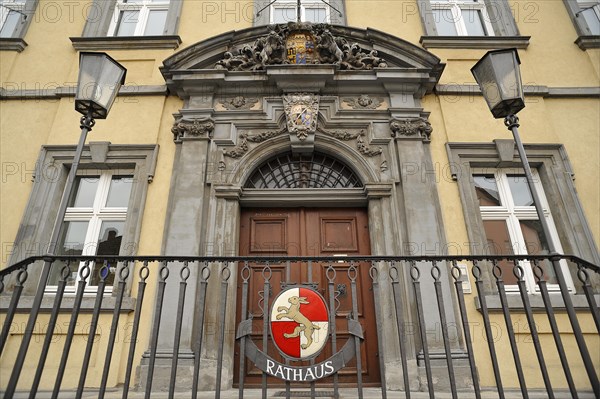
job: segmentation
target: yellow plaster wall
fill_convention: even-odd
[[[0,241],[2,245],[0,252],[0,264],[4,266],[13,250],[13,242],[27,203],[32,186],[32,181],[41,146],[48,143],[50,131],[60,106],[58,100],[43,100],[39,101],[0,101],[0,163],[1,167],[0,194]],[[74,134],[78,138],[78,117],[74,115],[72,126]],[[39,172],[37,178],[45,178]]]
[[[394,35],[413,43],[418,44],[420,38],[424,33],[416,0],[384,0],[380,1],[364,0],[345,1],[346,13],[346,21],[349,26],[361,28],[372,28],[390,34]]]
[[[3,167],[0,200],[1,219],[0,238],[2,243],[13,242],[31,189],[31,172],[42,144],[74,144],[78,136],[78,115],[73,109],[73,99],[68,97],[57,100],[13,100],[0,102],[0,156]],[[176,96],[120,96],[108,119],[97,123],[87,141],[109,141],[115,144],[158,143],[160,147],[155,179],[149,186],[144,212],[138,254],[160,254],[175,147],[170,130],[173,120],[172,115],[183,106]],[[600,236],[598,184],[593,184],[600,168],[599,116],[600,102],[596,99],[527,98],[527,106],[520,114],[522,139],[527,143],[564,143],[576,175],[575,185],[597,243]],[[597,87],[600,74],[600,50],[581,51],[574,43],[576,35],[561,1],[529,2],[524,0],[511,2],[521,34],[533,36],[529,48],[520,52],[524,84],[562,87]],[[438,176],[438,189],[450,254],[468,254],[468,239],[457,184],[450,178],[445,143],[451,141],[490,142],[494,139],[512,137],[501,121],[492,118],[482,98],[478,96],[444,96],[428,95],[422,102],[424,109],[431,112],[430,119],[434,132],[430,148]],[[40,7],[35,16],[40,22],[31,24],[26,39],[29,45],[23,53],[0,52],[0,78],[2,87],[8,90],[48,88],[76,84],[79,57],[67,37],[81,35],[85,23],[80,13],[90,2],[57,1],[63,16],[72,14],[73,18],[56,22],[49,5]],[[252,1],[230,1],[218,2],[185,0],[179,30],[183,43],[178,50],[109,50],[109,54],[128,68],[127,85],[163,85],[164,81],[158,69],[164,59],[189,45],[229,30],[246,28],[252,25]],[[377,1],[346,1],[346,17],[349,25],[363,28],[370,27],[395,35],[416,44],[424,33],[415,0]],[[447,65],[440,84],[475,84],[469,70],[486,50],[431,49]],[[483,385],[494,385],[492,369],[486,368],[488,355],[480,313],[474,307],[474,294],[467,294],[468,316],[478,329],[474,335],[475,353]],[[136,352],[136,367],[148,345],[154,286],[146,287],[145,305]],[[525,346],[528,331],[521,328],[518,338],[531,387],[542,387],[531,345]],[[506,334],[502,332],[496,347],[502,358],[503,381],[514,388],[517,384]],[[578,386],[586,386],[587,382],[573,337],[565,332],[563,337]],[[127,357],[128,342],[120,339],[116,345],[111,374],[111,385],[123,379]],[[20,339],[20,333],[16,332],[10,337],[9,348],[0,361],[0,381],[7,381],[6,374]],[[600,339],[592,332],[593,322],[581,316],[591,354],[600,352]],[[43,387],[51,385],[61,344],[52,345],[48,370],[44,375]],[[555,352],[546,353],[553,379],[560,386],[565,386]],[[84,332],[78,332],[73,356],[81,356],[85,347]],[[546,319],[537,315],[544,341],[551,341]],[[94,350],[95,357],[103,353],[108,335],[103,333]],[[136,263],[131,296],[137,296],[138,270],[142,266]],[[503,316],[494,313],[492,323],[505,332]],[[133,321],[133,314],[121,315],[120,324],[123,329]],[[560,331],[570,331],[565,314],[559,314]],[[107,333],[110,323],[110,315],[102,315],[100,328]],[[88,379],[93,387],[99,378],[98,369],[93,369]],[[527,324],[521,314],[513,320],[519,327]],[[27,316],[18,314],[14,325],[23,325]],[[33,375],[24,375],[20,384],[28,385]],[[3,245],[1,264],[5,264],[8,250]],[[41,336],[36,334],[33,345],[41,346]],[[81,315],[84,326],[90,315]],[[40,320],[41,326],[48,320],[45,314]],[[59,324],[67,320],[68,316],[62,315]],[[78,370],[67,370],[73,375],[78,375]]]

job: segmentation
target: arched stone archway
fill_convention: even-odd
[[[247,206],[337,206],[341,203],[367,207],[371,250],[373,255],[405,255],[428,254],[444,245],[445,241],[434,176],[426,171],[432,164],[428,144],[434,137],[428,120],[429,112],[421,108],[421,98],[432,89],[445,66],[433,54],[400,39],[377,31],[335,26],[289,26],[257,27],[238,32],[232,32],[195,44],[165,60],[161,70],[171,93],[182,98],[182,107],[176,115],[172,131],[176,148],[163,248],[164,255],[237,255],[238,249],[240,208]],[[245,182],[264,161],[286,151],[304,157],[314,153],[323,153],[351,166],[362,183],[362,187],[325,189],[275,190],[244,188]],[[336,49],[318,49],[316,63],[308,65],[289,65],[274,56],[260,55],[266,45],[266,37],[285,43],[286,37],[297,28],[308,29],[315,35],[331,35]],[[192,344],[198,335],[194,307],[198,276],[193,273],[189,280],[181,342],[182,358],[193,359]],[[386,381],[390,390],[400,386],[398,335],[390,319],[382,325],[382,335],[386,343]],[[202,357],[204,374],[200,380],[204,389],[213,389],[216,362],[216,335],[205,334]],[[234,351],[235,309],[227,309],[223,378],[225,386],[231,386]],[[409,323],[415,313],[410,296],[410,276],[404,275],[401,282],[404,286],[404,307]],[[417,354],[421,344],[415,339],[407,356],[417,379]],[[448,302],[453,301],[447,271],[442,269],[443,295]],[[393,314],[390,292],[383,292],[380,299],[385,313]],[[439,325],[439,315],[425,311],[427,328],[434,329]],[[159,336],[159,351],[170,352],[171,336]],[[161,326],[175,323],[173,314],[162,314]],[[165,306],[176,306],[176,296],[167,292]],[[433,298],[424,298],[424,306],[437,309]],[[446,316],[450,323],[456,320],[452,308],[448,307]],[[440,341],[432,340],[430,350],[442,349]],[[219,298],[218,292],[210,292],[208,297]],[[270,55],[281,50],[276,43]],[[384,280],[388,278],[385,270],[380,274]]]

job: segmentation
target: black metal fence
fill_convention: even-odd
[[[188,286],[193,285],[193,319],[198,329],[192,344],[193,362],[192,382],[187,394],[196,399],[203,362],[201,355],[207,320],[207,292],[218,292],[216,307],[209,312],[216,320],[216,372],[214,376],[214,396],[220,398],[225,347],[234,345],[226,337],[227,310],[236,309],[236,383],[240,399],[248,387],[246,355],[259,351],[267,357],[278,355],[269,343],[269,307],[276,293],[288,286],[321,287],[329,312],[329,354],[336,354],[340,348],[335,321],[343,312],[354,335],[347,339],[354,348],[352,364],[356,372],[350,379],[358,397],[363,395],[362,371],[364,367],[362,331],[358,308],[361,295],[371,295],[377,339],[377,362],[382,399],[387,397],[388,356],[389,336],[395,337],[399,355],[401,388],[407,398],[416,390],[427,391],[432,399],[437,391],[444,390],[457,397],[462,390],[480,398],[482,390],[492,389],[503,399],[507,390],[497,347],[491,320],[501,313],[510,345],[512,364],[518,378],[518,386],[524,398],[529,396],[526,368],[537,367],[549,398],[553,398],[558,391],[568,392],[574,398],[586,391],[600,397],[597,371],[600,367],[597,338],[600,331],[600,314],[597,303],[600,277],[600,268],[574,256],[459,256],[399,257],[380,256],[334,257],[92,257],[70,256],[32,257],[0,271],[0,318],[4,318],[0,335],[1,389],[7,399],[18,393],[34,398],[40,389],[52,391],[52,398],[63,392],[68,359],[73,359],[75,329],[82,314],[82,303],[93,298],[88,334],[74,395],[78,398],[91,388],[102,399],[115,382],[109,383],[109,373],[115,365],[114,353],[123,304],[129,300],[134,315],[128,344],[120,351],[127,353],[125,370],[120,373],[117,384],[124,399],[133,390],[145,392],[147,399],[152,395],[159,347],[159,334],[167,327],[172,338],[168,387],[169,397],[174,397],[181,358],[180,345],[186,306],[190,307]],[[88,375],[101,313],[106,311],[108,297],[112,311],[109,334],[98,380],[91,383]],[[53,369],[47,366],[59,316],[71,313],[60,357],[52,358]],[[438,353],[431,352],[426,324],[435,319],[439,322],[442,344]],[[549,373],[548,353],[558,357],[566,385],[557,387]],[[458,345],[472,382],[466,387],[457,380],[455,351]],[[517,342],[512,318],[516,312],[527,319],[528,343]],[[44,312],[49,314],[42,346],[31,347],[38,317]],[[475,321],[484,327],[486,351],[475,352],[471,326]],[[434,383],[432,363],[444,360],[448,384],[442,388]],[[146,373],[135,380],[136,370],[142,363],[137,345],[143,334],[147,334]],[[315,395],[318,381],[303,382],[280,381],[288,398],[297,386],[303,386]],[[274,380],[263,372],[257,385],[265,398]],[[482,386],[478,368],[493,369],[494,383]],[[341,379],[337,371],[326,382],[337,398]],[[177,293],[177,309],[164,309],[166,292]],[[538,326],[542,321],[549,324],[552,340],[541,340]],[[577,358],[566,351],[564,339],[574,339],[579,352]],[[537,359],[523,359],[520,354],[524,345],[532,345]],[[302,266],[308,281],[292,281],[294,270]],[[15,320],[24,317],[29,313],[24,330],[14,333]],[[448,328],[450,324],[458,326],[460,342],[454,344]],[[174,324],[161,325],[165,312],[176,313]],[[151,330],[142,330],[140,320],[152,316]],[[25,368],[33,377],[31,385],[20,382]],[[367,276],[360,294],[358,285],[360,273]],[[413,337],[407,330],[407,319],[415,327]],[[336,276],[341,270],[345,272],[343,285]],[[283,355],[284,364],[293,366],[293,360]],[[391,326],[395,334],[384,336],[384,330]],[[474,287],[474,294],[465,294],[464,288]],[[557,319],[565,315],[568,329]],[[64,299],[69,297],[70,309],[64,309]],[[587,378],[574,378],[573,373],[587,374]],[[342,309],[342,295],[349,309]],[[581,326],[582,320],[588,333],[586,338]],[[314,365],[318,358],[302,364]],[[278,279],[273,278],[275,270],[280,271]],[[312,273],[319,266],[321,274]],[[415,386],[414,375],[420,376]]]

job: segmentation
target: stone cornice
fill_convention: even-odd
[[[15,51],[20,53],[26,48],[28,44],[26,43],[24,39],[20,38],[0,38],[0,51]]]
[[[574,43],[578,45],[581,50],[600,48],[600,35],[591,35],[589,36],[580,36]]]
[[[73,46],[76,50],[83,51],[96,50],[117,49],[121,50],[156,49],[177,49],[182,42],[181,36],[175,35],[170,35],[168,36],[138,36],[116,37],[70,37]]]
[[[467,36],[421,36],[420,41],[424,48],[434,48],[473,49],[492,49],[515,48],[523,49],[528,48],[530,36],[483,36],[479,37]]]

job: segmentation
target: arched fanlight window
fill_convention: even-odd
[[[347,188],[362,187],[362,183],[354,171],[340,161],[321,153],[314,153],[310,155],[295,155],[287,153],[270,159],[257,168],[245,184],[245,188],[260,188],[265,189],[288,188]]]

